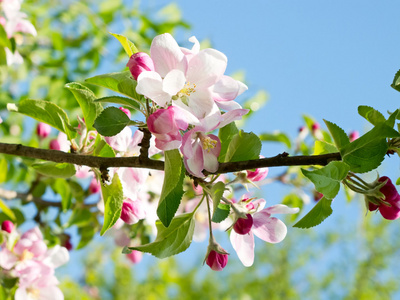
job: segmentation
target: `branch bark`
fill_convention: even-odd
[[[42,149],[24,146],[20,144],[14,144],[0,143],[0,153],[24,157],[33,158],[62,163],[69,163],[79,165],[84,165],[95,168],[102,169],[112,167],[126,167],[143,168],[159,170],[164,170],[164,162],[143,157],[121,157],[109,158],[84,155],[67,153],[61,151]],[[247,161],[220,163],[218,170],[214,173],[205,172],[205,174],[218,174],[234,172],[251,169],[269,167],[293,166],[308,165],[326,165],[331,161],[341,161],[341,156],[339,152],[321,155],[301,156],[290,156],[285,152],[274,157],[260,159]]]

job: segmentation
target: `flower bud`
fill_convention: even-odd
[[[247,178],[252,181],[255,182],[263,180],[268,174],[268,168],[258,168],[253,171],[247,170]]]
[[[350,142],[352,142],[357,139],[359,138],[359,132],[357,131],[352,131],[351,133],[350,131],[349,138]]]
[[[385,219],[392,220],[394,220],[400,217],[400,196],[396,188],[388,177],[384,176],[378,179],[379,182],[383,182],[387,180],[386,184],[381,188],[380,187],[380,192],[382,192],[385,196],[385,197],[384,201],[390,204],[392,206],[388,206],[383,203],[379,206],[379,210],[382,215]]]
[[[144,219],[146,217],[146,213],[143,205],[141,201],[139,200],[133,201],[130,199],[128,199],[123,202],[121,214],[120,218],[126,223],[130,225],[133,224],[137,223],[140,219]]]
[[[212,270],[217,271],[222,271],[225,266],[227,265],[228,259],[228,254],[223,254],[219,253],[214,250],[211,250],[208,255],[206,259],[206,262],[207,264]]]
[[[131,114],[130,110],[122,107],[119,107],[119,109],[125,113],[129,118],[131,118]]]
[[[134,79],[137,80],[138,76],[144,71],[154,71],[155,69],[154,64],[152,60],[149,55],[143,52],[137,52],[131,56],[127,64],[127,66],[129,69]]]
[[[36,128],[37,135],[41,138],[45,138],[50,134],[51,130],[51,126],[45,123],[38,123],[37,127]]]
[[[60,143],[59,143],[57,139],[54,139],[50,141],[49,148],[52,150],[56,150],[60,151],[61,149]]]
[[[3,221],[1,228],[2,230],[7,232],[10,233],[12,232],[15,226],[11,221],[7,220]]]
[[[233,230],[237,233],[241,235],[245,235],[245,234],[249,233],[253,225],[253,219],[251,215],[249,214],[247,214],[247,219],[241,218],[239,218],[233,226]]]
[[[320,127],[319,123],[315,122],[316,123],[313,123],[311,127],[312,131],[316,131],[316,130],[320,129]]]
[[[91,194],[95,194],[99,192],[101,188],[100,184],[95,177],[91,180],[89,187],[89,191]]]
[[[129,260],[133,263],[135,264],[139,263],[142,259],[143,253],[139,251],[135,250],[132,250],[132,252],[126,255]]]

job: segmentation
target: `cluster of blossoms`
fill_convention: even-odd
[[[15,300],[38,299],[51,299],[60,300],[64,299],[62,292],[57,286],[58,281],[54,273],[56,268],[66,263],[69,259],[69,254],[67,248],[56,245],[52,248],[48,248],[39,229],[36,227],[20,235],[14,227],[13,223],[9,221],[3,221],[0,234],[2,239],[0,254],[1,277],[4,279],[18,279],[18,287],[15,292]]]
[[[8,38],[14,38],[17,44],[22,44],[22,37],[18,34],[22,33],[32,34],[30,35],[36,36],[37,33],[35,28],[30,21],[26,19],[28,16],[20,11],[23,0],[1,0],[0,3],[2,14],[0,17],[0,24],[3,26]],[[17,64],[21,64],[23,60],[21,56],[17,50],[12,53],[11,49],[5,48],[6,53],[7,57],[7,65]]]

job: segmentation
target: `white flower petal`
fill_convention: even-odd
[[[137,83],[136,92],[149,98],[156,102],[156,103],[162,107],[165,107],[167,103],[171,100],[171,95],[167,93],[163,90],[163,81],[161,77],[157,72],[149,71],[144,71],[138,76]]]
[[[283,240],[287,233],[287,227],[282,221],[278,219],[273,217],[271,218],[268,212],[265,209],[257,213],[253,214],[253,225],[252,230],[255,235],[261,239],[267,242],[272,243],[277,243]]]
[[[251,231],[247,234],[245,235],[241,235],[237,234],[234,230],[232,230],[230,236],[230,241],[240,260],[243,264],[244,266],[249,267],[253,264],[254,260],[254,247],[255,247],[253,234]]]
[[[299,212],[299,208],[291,208],[285,205],[281,204],[279,204],[266,208],[266,211],[270,214],[294,214],[298,212]]]
[[[173,95],[175,95],[184,87],[186,80],[184,73],[179,70],[175,69],[171,71],[165,76],[165,77],[163,81],[163,91],[167,93],[172,96]]]

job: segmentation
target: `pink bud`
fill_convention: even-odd
[[[96,178],[93,178],[90,183],[89,188],[89,190],[91,194],[95,194],[99,192],[101,188],[100,184],[97,180]]]
[[[241,235],[245,235],[245,234],[249,233],[253,225],[253,219],[251,215],[249,214],[247,214],[247,219],[241,218],[239,218],[236,222],[233,227],[233,230],[237,233]]]
[[[380,212],[384,218],[390,220],[394,220],[400,217],[400,196],[398,193],[396,188],[388,177],[384,176],[378,179],[379,183],[387,180],[386,184],[379,190],[385,195],[385,197],[384,201],[388,202],[391,206],[388,206],[382,203],[379,207]]]
[[[60,144],[57,139],[54,139],[50,141],[49,148],[52,150],[59,150],[60,152],[61,148]]]
[[[127,258],[133,263],[135,264],[139,263],[142,259],[143,253],[139,251],[133,250],[131,253],[127,254]]]
[[[62,246],[66,248],[69,252],[70,251],[73,249],[73,246],[70,240],[71,237],[69,236],[71,235],[65,234],[65,239],[62,244],[63,244]]]
[[[305,130],[305,126],[302,126],[298,129],[299,133],[300,133],[304,131]]]
[[[133,224],[137,223],[140,219],[144,219],[146,216],[145,208],[140,200],[133,201],[129,199],[128,199],[123,202],[121,214],[120,218],[126,223],[130,225]]]
[[[1,228],[2,230],[7,232],[10,233],[12,232],[15,226],[11,221],[7,220],[3,221]]]
[[[137,80],[138,76],[144,71],[154,71],[155,69],[154,64],[152,60],[149,55],[143,52],[137,52],[131,56],[127,64],[127,66],[129,69],[134,79]]]
[[[122,107],[119,107],[119,109],[123,111],[129,118],[131,118],[131,114],[130,110]]]
[[[315,131],[319,129],[320,129],[320,127],[319,123],[315,122],[317,123],[313,123],[311,127],[312,130]]]
[[[349,138],[350,142],[352,142],[357,139],[359,138],[359,132],[357,131],[352,131],[351,133],[350,131]]]
[[[225,266],[227,265],[228,259],[228,255],[219,253],[213,250],[211,250],[206,260],[207,265],[213,270],[216,271],[222,271]]]
[[[40,138],[45,138],[50,134],[51,130],[51,126],[45,123],[38,123],[36,130],[37,134]]]
[[[254,182],[263,180],[264,179],[265,179],[268,174],[268,168],[258,168],[253,171],[247,170],[247,178],[252,181]]]
[[[323,196],[323,194],[317,191],[314,191],[313,193],[314,201],[316,201],[316,202],[320,200]]]
[[[368,202],[368,209],[369,211],[373,211],[377,210],[379,206],[371,202]]]

